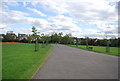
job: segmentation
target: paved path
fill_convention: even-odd
[[[33,79],[117,79],[118,77],[118,57],[116,56],[112,56],[104,54],[94,53],[96,52],[91,52],[75,48],[70,47],[63,45],[54,44],[53,47],[53,51],[51,55],[46,62],[42,68],[37,72],[35,76],[33,76]]]

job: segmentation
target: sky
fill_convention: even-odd
[[[8,31],[14,31],[14,33],[19,34],[17,33],[32,34],[32,27],[35,26],[38,31],[38,32],[46,34],[46,35],[51,34],[55,32],[57,33],[62,32],[65,34],[67,33],[71,33],[73,37],[82,37],[101,38],[105,38],[106,36],[111,37],[117,37],[118,35],[118,1],[120,0],[33,0],[35,1],[29,0],[22,0],[24,1],[18,0],[2,0],[0,3],[0,19],[2,19],[0,23],[0,33],[5,33]]]

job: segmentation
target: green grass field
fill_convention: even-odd
[[[41,48],[41,44],[38,46],[40,46],[39,50],[40,48],[39,52],[34,52],[34,48],[35,48],[34,44],[33,44],[17,43],[15,44],[3,44],[2,47],[3,52],[2,57],[3,61],[2,68],[3,66],[2,70],[2,74],[3,72],[2,77],[4,79],[30,79],[35,72],[39,67],[45,60],[45,59],[49,54],[51,49],[51,45],[46,46],[45,48]]]
[[[120,54],[118,54],[118,49],[119,51],[120,47],[110,47],[110,52],[108,53],[106,53],[106,47],[104,46],[90,46],[88,47],[93,47],[93,50],[88,50],[90,51],[94,51],[95,52],[107,54],[116,56],[120,56]],[[68,45],[68,46],[82,49],[87,50],[86,47],[86,45],[78,45],[78,47],[75,46],[77,45]]]

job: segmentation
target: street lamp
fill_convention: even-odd
[[[110,40],[108,38],[108,33],[113,33],[109,31],[105,31],[105,35],[107,43],[106,46],[106,51],[107,53],[110,52]],[[108,28],[109,28],[109,27],[108,26]]]
[[[88,37],[85,36],[86,40],[86,49],[88,49]]]

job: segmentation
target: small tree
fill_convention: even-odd
[[[44,39],[47,47],[49,40],[50,42],[50,36],[44,36]]]
[[[33,36],[32,35],[28,35],[27,37],[28,43],[31,43],[33,39]]]
[[[33,26],[32,29],[33,34],[32,34],[34,38],[35,42],[35,51],[38,51],[39,48],[38,41],[37,33],[40,33],[36,31],[38,30]]]
[[[58,34],[59,39],[59,43],[60,45],[61,41],[63,33],[62,32]]]
[[[78,38],[76,37],[75,39],[76,43],[76,47],[78,47]]]
[[[42,48],[44,48],[44,43],[45,39],[44,34],[43,32],[41,35],[42,44]]]

